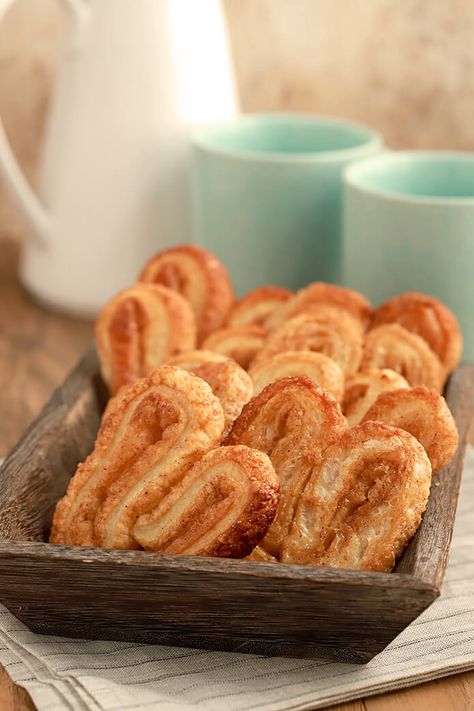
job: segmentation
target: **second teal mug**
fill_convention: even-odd
[[[339,281],[341,266],[341,173],[350,162],[373,155],[381,149],[382,139],[378,133],[362,125],[346,121],[297,115],[267,114],[245,116],[234,121],[202,128],[195,133],[193,140],[193,225],[195,242],[215,253],[227,265],[239,295],[261,284],[273,283],[296,289],[314,280]]]

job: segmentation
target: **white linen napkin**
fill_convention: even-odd
[[[197,709],[201,711],[268,711],[313,709],[407,686],[474,668],[474,449],[470,446],[467,451],[452,549],[442,596],[383,651],[367,665],[344,664],[327,661],[292,659],[116,642],[100,642],[50,637],[33,634],[4,608],[0,607],[0,660],[14,681],[27,689],[40,711],[61,711],[65,709],[124,710],[158,709],[162,711],[179,711]]]

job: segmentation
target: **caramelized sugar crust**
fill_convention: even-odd
[[[336,400],[327,392],[319,388],[307,376],[285,378],[269,385],[245,406],[226,441],[228,445],[242,444],[268,453],[280,481],[280,501],[275,519],[261,545],[266,552],[278,557],[281,543],[290,528],[300,493],[312,471],[319,463],[325,448],[334,442],[348,426]]]
[[[412,387],[423,385],[441,391],[445,382],[446,372],[438,358],[423,339],[398,324],[384,324],[368,332],[365,337],[364,350],[361,365],[361,370],[372,368],[389,368],[401,374]]]
[[[290,533],[283,542],[281,562],[376,571],[390,571],[419,525],[428,500],[431,480],[431,465],[424,449],[414,437],[405,431],[378,422],[366,421],[347,431],[328,449],[308,481],[300,498]]]
[[[246,326],[250,325],[259,326],[267,330],[269,321],[284,305],[295,294],[291,291],[282,287],[267,285],[255,289],[249,292],[243,297],[236,302],[230,314],[227,324],[229,326]]]
[[[266,337],[266,333],[265,329],[259,326],[247,325],[249,326],[237,326],[225,328],[215,332],[204,341],[201,348],[220,353],[234,360],[243,368],[247,370],[250,364],[263,347]]]
[[[165,287],[151,284],[136,284],[119,293],[108,302],[97,317],[95,328],[95,335],[102,376],[112,394],[117,393],[121,387],[129,385],[141,377],[146,376],[176,354],[194,348],[196,340],[196,330],[194,316],[188,304],[180,295]]]
[[[179,293],[190,303],[196,319],[199,344],[211,333],[222,327],[235,300],[233,288],[227,271],[217,257],[203,248],[192,245],[184,245],[163,250],[149,260],[139,276],[139,281],[163,285]]]
[[[343,404],[343,411],[351,427],[359,423],[363,418],[366,412],[376,400],[379,395],[383,392],[405,388],[409,388],[409,384],[402,375],[388,368],[371,368],[351,375],[346,378]]]
[[[405,389],[382,393],[366,413],[364,420],[376,420],[407,431],[415,437],[424,448],[431,463],[433,472],[437,472],[451,460],[458,446],[458,434],[455,422],[444,398],[435,390],[424,387],[419,387],[409,390]]]
[[[251,399],[253,392],[253,384],[249,375],[235,361],[220,354],[204,350],[188,351],[169,360],[168,364],[176,366],[193,373],[207,382],[216,396],[220,401],[224,412],[225,422],[224,437],[228,434],[234,422],[239,415],[244,405]]]
[[[300,351],[288,351],[271,356],[249,369],[249,374],[253,381],[254,395],[258,394],[269,384],[285,377],[303,375],[312,379],[317,386],[329,392],[340,402],[344,391],[344,375],[339,365],[331,358],[321,353],[304,350]]]
[[[373,327],[388,323],[398,323],[406,329],[422,337],[437,356],[446,370],[450,373],[458,364],[461,356],[463,343],[462,334],[456,318],[452,311],[438,299],[419,292],[406,292],[387,301],[375,310],[373,318]]]

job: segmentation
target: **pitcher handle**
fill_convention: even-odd
[[[6,135],[3,123],[0,116],[0,174],[3,178],[12,198],[28,224],[31,233],[42,246],[46,245],[48,236],[51,231],[51,219],[45,207],[31,187],[19,165]],[[72,48],[77,47],[84,22],[84,17],[88,9],[84,0],[63,0],[70,13],[73,24],[74,31]],[[15,0],[0,0],[0,22],[12,4]]]

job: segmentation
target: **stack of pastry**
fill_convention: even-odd
[[[366,297],[347,288],[316,282],[295,293],[276,286],[261,286],[237,301],[225,268],[213,255],[193,245],[163,251],[148,262],[136,283],[110,300],[97,319],[96,339],[103,377],[112,396],[105,410],[93,452],[80,464],[55,512],[51,534],[53,543],[241,558],[264,561],[384,571],[390,571],[418,527],[428,500],[432,476],[449,462],[457,447],[457,427],[441,393],[447,377],[461,359],[462,337],[454,315],[438,300],[417,292],[404,293],[373,310]]]

